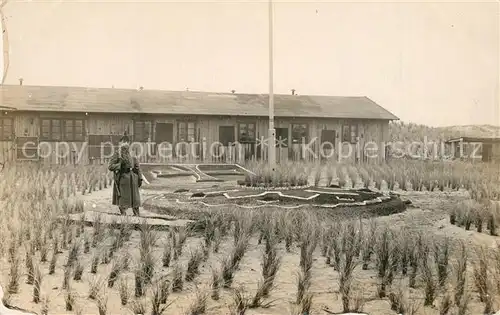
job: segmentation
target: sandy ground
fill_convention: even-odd
[[[449,224],[447,212],[443,208],[443,202],[451,203],[464,198],[462,194],[424,193],[408,193],[404,196],[413,202],[413,206],[403,213],[376,219],[382,222],[389,223],[391,226],[425,231],[427,235],[438,237],[450,237],[454,240],[462,240],[469,244],[493,246],[500,238],[463,229]],[[275,283],[278,288],[270,294],[273,299],[277,299],[275,308],[250,310],[245,314],[258,314],[281,315],[289,314],[293,306],[291,302],[295,300],[296,284],[296,274],[299,264],[299,249],[294,247],[291,254],[284,251],[284,245],[280,244],[283,260]],[[338,273],[324,263],[325,258],[321,257],[318,251],[315,255],[312,286],[314,297],[312,314],[325,314],[324,308],[341,313],[341,303],[338,291]],[[202,288],[208,284],[211,276],[211,266],[217,267],[221,259],[230,247],[233,240],[226,240],[218,254],[213,253],[201,269],[201,275],[192,283],[186,284],[183,293],[171,295],[169,299],[174,302],[165,314],[185,314],[197,288]],[[65,310],[64,293],[61,288],[63,276],[63,266],[67,255],[67,251],[59,257],[55,275],[48,275],[48,263],[42,265],[44,275],[41,293],[49,297],[49,314],[74,314]],[[261,272],[260,261],[262,245],[257,245],[257,240],[253,239],[237,273],[233,287],[243,284],[251,294],[256,288]],[[88,272],[92,253],[81,255],[81,262],[86,266],[82,281],[72,281],[72,288],[78,295],[76,306],[83,310],[83,314],[99,314],[95,302],[88,299],[88,281],[93,276]],[[117,209],[110,205],[111,189],[105,189],[82,197],[87,210],[119,213]],[[376,278],[373,270],[363,271],[358,268],[355,279],[358,289],[368,300],[376,294]],[[22,277],[20,294],[12,296],[11,304],[39,312],[42,305],[32,303],[32,286],[24,283],[26,277]],[[108,314],[133,314],[128,306],[121,306],[118,291],[118,284],[113,289],[106,289],[108,300]],[[216,302],[209,299],[207,314],[228,314],[228,305],[231,301],[231,293],[222,291],[222,299]],[[364,310],[367,314],[380,315],[397,314],[390,310],[389,301],[374,300],[366,303]],[[137,257],[139,236],[138,232],[134,232],[131,239],[125,246],[128,252]],[[470,314],[482,314],[482,306],[477,300],[477,294],[473,294]],[[126,272],[121,277],[127,279],[132,296],[134,279],[132,272]],[[186,182],[171,182],[170,190],[193,185],[187,179]],[[141,193],[143,200],[161,191],[144,188]],[[99,265],[99,276],[106,277],[109,273],[111,265]],[[191,236],[187,242],[188,248],[194,249],[202,240]],[[418,314],[439,314],[436,309],[422,308]],[[8,262],[1,261],[1,270],[4,276],[8,275]],[[173,268],[161,268],[159,262],[157,271],[167,275]],[[180,261],[186,263],[190,250],[185,249]],[[159,261],[161,255],[161,241],[155,253]],[[143,210],[142,215],[155,215]]]

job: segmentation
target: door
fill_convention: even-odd
[[[174,137],[173,135],[174,127],[174,123],[155,123],[155,145],[152,149],[152,155],[156,155],[157,150],[160,152],[161,156],[171,153],[171,149],[173,148],[173,141]],[[160,146],[160,148],[157,147]]]
[[[325,129],[321,131],[321,145],[320,149],[321,149],[322,158],[328,159],[332,157],[333,157],[335,146],[336,135],[336,131],[334,130],[327,130]]]
[[[173,133],[174,127],[173,123],[156,123],[155,136],[155,143],[158,144],[166,142],[172,144],[173,142]]]
[[[489,162],[491,161],[492,153],[492,144],[484,144],[483,142],[482,147],[482,161],[485,162]]]
[[[227,147],[228,146],[235,143],[235,127],[233,126],[219,126],[219,141],[222,145]]]
[[[236,131],[235,126],[219,126],[219,141],[223,148],[218,148],[223,151],[216,151],[215,156],[217,157],[217,161],[221,162],[223,161],[227,163],[230,157],[234,157],[234,151],[232,146],[235,142],[235,133]]]
[[[196,145],[192,145],[190,144],[197,141],[196,136],[196,123],[193,121],[177,121],[177,143],[175,149],[176,154],[180,157],[184,157],[197,158],[197,151]]]

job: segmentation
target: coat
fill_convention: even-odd
[[[139,188],[142,184],[142,175],[137,158],[130,156],[131,160],[130,163],[124,163],[116,151],[109,162],[108,169],[114,173],[114,178],[112,200],[112,204],[126,209],[131,208],[136,208],[140,207],[141,203]],[[132,170],[127,172],[123,170],[123,165],[128,165],[132,165]]]

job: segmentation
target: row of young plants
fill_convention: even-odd
[[[279,164],[274,172],[266,163],[251,163],[245,166],[255,174],[246,174],[246,181],[248,186],[260,185],[264,187],[285,187],[302,185],[327,186],[334,186],[349,189],[367,188],[378,190],[394,190],[430,192],[435,191],[457,191],[462,190],[468,192],[471,200],[456,205],[450,214],[450,222],[470,229],[470,225],[475,225],[479,231],[489,230],[492,235],[497,235],[496,227],[500,222],[500,212],[498,202],[500,198],[500,168],[498,164],[488,163],[473,164],[459,161],[442,163],[418,161],[397,160],[381,164],[355,164],[335,163],[319,164],[294,162]]]
[[[105,188],[112,184],[112,178],[105,165],[93,166],[45,166],[34,164],[13,164],[6,167],[2,170],[0,178],[0,204],[2,208],[2,216],[0,216],[0,259],[8,258],[10,264],[8,292],[13,292],[19,289],[19,283],[14,279],[26,276],[26,282],[34,285],[33,300],[38,304],[41,300],[40,289],[43,273],[33,259],[35,251],[39,252],[41,262],[47,262],[49,251],[48,242],[54,240],[55,226],[61,214],[66,213],[84,213],[84,204],[78,195],[85,195]],[[62,253],[56,237],[54,250],[50,263],[49,273],[54,275],[56,254]],[[28,271],[25,275],[19,269],[22,259],[17,255],[21,250],[24,254],[24,262]],[[4,300],[4,304],[8,305],[8,295]],[[62,233],[66,234],[67,230],[62,229]]]
[[[61,274],[61,292],[64,296],[66,310],[81,313],[83,308],[77,301],[94,301],[100,314],[107,314],[112,290],[118,290],[121,304],[128,306],[136,314],[163,314],[174,305],[171,294],[183,294],[197,282],[210,264],[211,280],[196,292],[188,309],[188,314],[200,314],[207,310],[208,300],[217,301],[231,299],[230,307],[233,314],[245,314],[248,309],[270,307],[280,302],[272,297],[284,255],[299,255],[296,295],[292,304],[295,314],[309,313],[314,307],[314,265],[327,264],[336,270],[338,291],[342,299],[342,311],[360,311],[366,301],[375,297],[363,295],[357,276],[364,269],[377,273],[377,299],[388,299],[393,309],[405,314],[418,314],[420,309],[432,305],[440,309],[440,314],[466,314],[471,301],[476,296],[483,305],[485,313],[492,310],[500,288],[494,284],[500,283],[500,250],[492,254],[481,248],[473,260],[463,244],[456,251],[449,241],[438,243],[414,232],[396,233],[385,227],[357,222],[324,226],[314,214],[303,212],[215,212],[208,216],[202,238],[181,228],[164,235],[144,225],[139,232],[139,244],[127,225],[107,224],[97,219],[92,228],[85,228],[83,222],[73,225],[67,214],[81,211],[83,204],[72,196],[82,191],[81,187],[96,187],[107,171],[82,169],[79,173],[64,169],[22,169],[10,170],[9,179],[13,179],[13,185],[2,184],[4,214],[0,218],[0,258],[8,262],[8,280],[3,287],[14,298],[22,286],[21,281],[27,282],[32,288],[33,303],[41,305],[42,314],[49,314],[51,292],[42,285],[47,277],[57,277]],[[256,236],[262,249],[261,264],[261,281],[254,287],[236,285],[235,276],[243,269],[242,262]],[[88,294],[82,297],[77,294],[80,282],[87,282]],[[220,263],[208,264],[208,260],[215,255],[221,256]],[[418,290],[421,294],[408,296],[410,289]],[[159,263],[157,252],[160,246],[162,251]],[[194,243],[189,251],[187,243]],[[318,260],[319,254],[325,258]]]
[[[389,227],[370,222],[353,221],[324,225],[319,218],[308,212],[253,212],[215,213],[206,219],[201,237],[181,227],[163,234],[143,224],[135,244],[129,225],[105,224],[98,219],[91,228],[85,228],[83,222],[75,225],[69,219],[59,222],[47,219],[40,221],[30,218],[17,228],[8,230],[7,246],[2,253],[9,262],[9,275],[5,290],[12,296],[19,292],[21,280],[26,273],[26,283],[32,286],[32,301],[41,305],[42,314],[49,314],[49,292],[44,292],[42,285],[45,277],[56,277],[62,269],[61,290],[65,300],[65,309],[82,315],[83,307],[77,300],[94,301],[100,315],[108,314],[108,302],[112,290],[118,290],[121,305],[128,307],[134,314],[166,314],[176,301],[172,296],[184,293],[195,284],[197,289],[185,314],[204,314],[207,310],[209,301],[229,300],[230,314],[245,314],[249,309],[274,307],[280,301],[272,296],[278,288],[276,281],[284,255],[299,255],[295,297],[292,302],[293,314],[310,314],[314,308],[314,290],[315,264],[325,264],[336,270],[338,292],[342,302],[342,312],[362,312],[367,301],[373,299],[383,299],[389,301],[392,311],[404,314],[418,314],[426,307],[438,308],[440,314],[467,314],[479,311],[470,309],[470,302],[476,298],[482,303],[484,314],[491,314],[494,310],[494,303],[500,289],[500,249],[491,253],[483,247],[473,256],[462,243],[457,249],[449,239],[438,241],[410,231],[393,231]],[[260,269],[261,278],[256,287],[235,284],[237,272],[246,272],[241,264],[255,237],[261,250]],[[377,296],[367,296],[363,291],[364,284],[356,278],[362,271],[370,271],[376,275]],[[209,258],[215,255],[221,257],[219,263],[210,263],[211,277],[200,286],[198,281],[207,268]],[[74,286],[85,279],[89,286],[85,296],[79,296]]]
[[[486,199],[479,200],[472,199],[468,199],[454,205],[450,210],[449,218],[450,224],[462,227],[467,231],[474,229],[479,233],[487,233],[493,236],[498,236],[498,228],[500,224],[500,202]]]
[[[20,164],[10,166],[2,171],[0,178],[0,204],[2,208],[2,214],[0,218],[0,239],[7,239],[7,234],[19,230],[25,229],[31,224],[31,228],[36,229],[37,233],[41,233],[41,224],[56,221],[64,213],[83,213],[84,204],[79,196],[103,189],[112,184],[112,175],[107,170],[106,166],[85,166],[79,167],[69,166],[43,167],[36,165]],[[5,242],[0,242],[0,253],[5,248]]]
[[[77,166],[42,166],[27,164],[21,164],[19,165],[12,165],[4,169],[0,174],[0,200],[5,200],[14,196],[28,200],[37,199],[57,198],[61,199],[80,194],[83,195],[106,188],[112,184],[112,175],[107,169],[107,165]]]
[[[497,164],[485,163],[473,164],[459,161],[453,162],[437,162],[401,160],[391,160],[386,163],[378,164],[326,163],[296,162],[280,162],[273,171],[266,161],[250,162],[244,166],[252,172],[245,175],[245,184],[251,186],[269,186],[278,187],[308,185],[321,185],[328,186],[335,185],[345,188],[361,187],[393,190],[397,189],[419,191],[431,191],[438,190],[443,191],[447,189],[455,190],[464,189],[469,190],[474,195],[478,195],[492,199],[498,199],[500,195],[500,187],[498,183],[500,176],[500,168]]]

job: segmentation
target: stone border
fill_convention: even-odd
[[[116,214],[102,213],[105,215],[113,217],[117,217],[117,221],[109,222],[101,221],[100,224],[107,228],[113,228],[119,226],[127,226],[132,229],[139,230],[144,226],[150,227],[154,230],[163,231],[168,231],[174,228],[183,227],[189,228],[195,225],[194,220],[184,219],[166,220],[164,219],[143,217],[123,216]],[[79,225],[83,223],[85,226],[90,227],[94,226],[95,220],[86,216],[82,220],[81,213],[74,213],[76,214],[71,214],[69,218],[63,216],[58,218],[57,221],[61,223],[68,222],[73,225]],[[165,223],[162,224],[147,222],[148,219],[153,219],[162,221]],[[132,222],[137,221],[139,222]]]
[[[278,208],[285,209],[296,209],[304,207],[330,208],[345,207],[353,207],[364,206],[381,203],[392,198],[388,196],[386,197],[377,197],[369,201],[357,202],[349,203],[327,204],[322,205],[318,204],[303,204],[294,206],[276,205],[270,203],[278,201],[272,201],[268,204],[249,206],[231,203],[213,204],[209,204],[204,202],[200,200],[188,201],[180,201],[179,199],[175,199],[176,204],[191,204],[195,203],[200,204],[207,207],[215,207],[232,206],[247,209],[256,209],[264,207]],[[312,197],[318,197],[316,195]]]
[[[353,196],[358,195],[354,192],[342,191],[321,191],[319,187],[318,189],[303,189],[307,192],[314,193],[314,195],[308,197],[292,196],[287,195],[278,190],[268,190],[252,195],[236,196],[232,197],[227,194],[230,192],[237,192],[241,190],[237,189],[203,192],[204,195],[199,197],[188,197],[184,200],[175,197],[169,198],[168,195],[174,195],[177,193],[171,193],[159,194],[151,197],[143,203],[148,207],[156,208],[155,205],[150,205],[156,200],[162,199],[172,204],[178,204],[182,205],[197,204],[210,208],[215,207],[231,206],[246,209],[256,209],[264,207],[286,209],[296,209],[304,207],[328,208],[365,206],[369,205],[378,204],[391,199],[391,196],[399,196],[396,194],[384,194],[381,196],[377,196],[372,199],[355,202],[341,202],[334,204],[321,204],[307,203],[299,205],[289,206],[277,204],[278,200],[268,201],[256,200],[261,201],[261,205],[244,205],[230,202],[214,204],[205,202],[206,199],[217,195],[225,197],[227,201],[235,200],[239,200],[247,198],[260,197],[270,194],[277,194],[281,197],[306,201],[311,200],[323,194],[328,194],[332,195],[337,194],[349,196]],[[336,196],[337,200],[342,201],[355,201],[350,198],[340,198]],[[382,194],[378,192],[371,192],[375,194]],[[169,207],[165,205],[156,207]]]
[[[360,217],[367,218],[377,217],[397,214],[405,211],[408,205],[405,201],[400,199],[397,195],[392,195],[388,196],[383,196],[382,200],[374,203],[354,206],[350,203],[346,205],[337,205],[331,208],[322,204],[315,208],[310,204],[306,204],[295,206],[289,206],[277,204],[275,200],[255,206],[234,205],[230,203],[217,205],[210,205],[200,200],[189,202],[177,202],[177,200],[173,200],[168,204],[158,204],[152,203],[148,204],[144,204],[144,208],[150,211],[173,216],[179,219],[191,220],[197,222],[201,222],[212,213],[220,212],[224,213],[227,212],[229,216],[234,211],[295,211],[301,208],[307,211],[307,207],[310,207],[311,211],[320,211],[318,214],[329,217],[344,218],[356,218]]]

